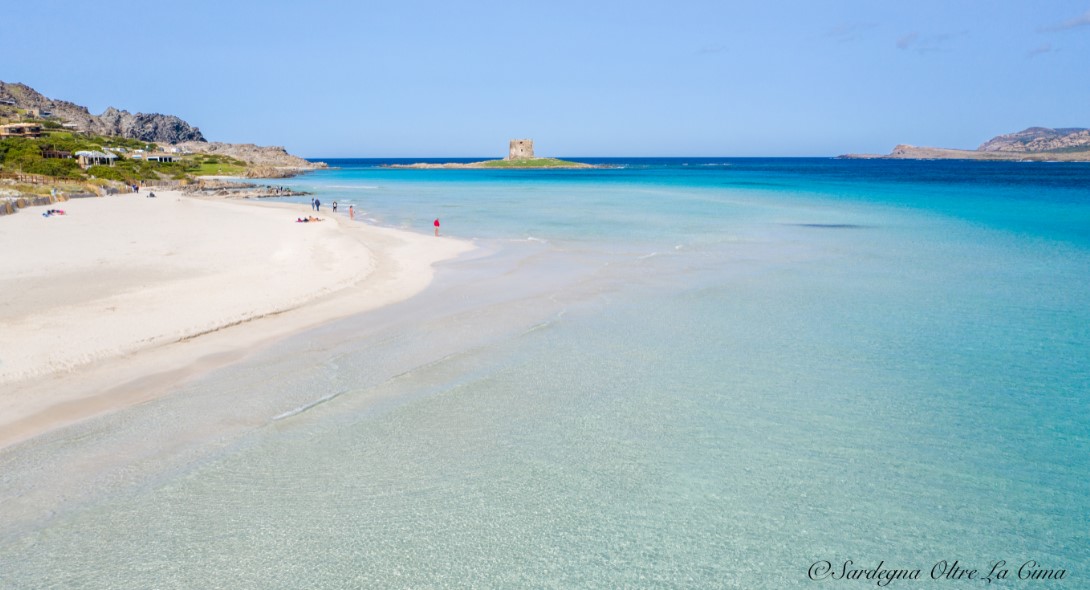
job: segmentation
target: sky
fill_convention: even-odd
[[[1090,127],[1090,0],[948,0],[554,1],[550,2],[398,0],[394,2],[309,1],[63,2],[41,0],[2,16],[0,81],[26,83],[49,97],[85,105],[96,115],[110,106],[135,112],[175,114],[199,128],[208,140],[281,146],[304,157],[503,157],[511,138],[533,138],[538,156],[827,156],[845,153],[887,153],[899,143],[972,149],[993,136],[1030,127]]]

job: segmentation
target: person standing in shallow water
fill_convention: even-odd
[[[440,223],[439,219],[435,219],[433,223],[434,227],[435,236],[439,236]]]
[[[337,212],[338,204],[335,200],[332,204],[332,212],[335,213]]]
[[[354,205],[350,205],[349,210],[350,219],[353,220],[354,220]]]

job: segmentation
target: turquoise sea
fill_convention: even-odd
[[[379,160],[331,160],[334,168],[275,183],[311,191],[342,214],[354,203],[359,221],[429,233],[437,216],[446,235],[475,240],[475,252],[442,265],[428,291],[403,303],[311,330],[182,386],[157,401],[57,432],[0,453],[0,588],[815,588],[876,587],[896,569],[919,578],[893,580],[892,588],[1088,588],[1090,579],[1090,164],[693,158],[583,160],[611,166],[592,170],[407,170],[383,168]]]

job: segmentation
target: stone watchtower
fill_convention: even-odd
[[[531,159],[535,158],[533,150],[533,139],[515,139],[510,141],[509,154],[507,160]]]

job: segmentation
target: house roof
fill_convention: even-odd
[[[100,158],[115,159],[119,157],[114,154],[110,153],[106,153],[99,151],[94,151],[83,150],[75,152],[75,156],[82,156],[92,158]]]

